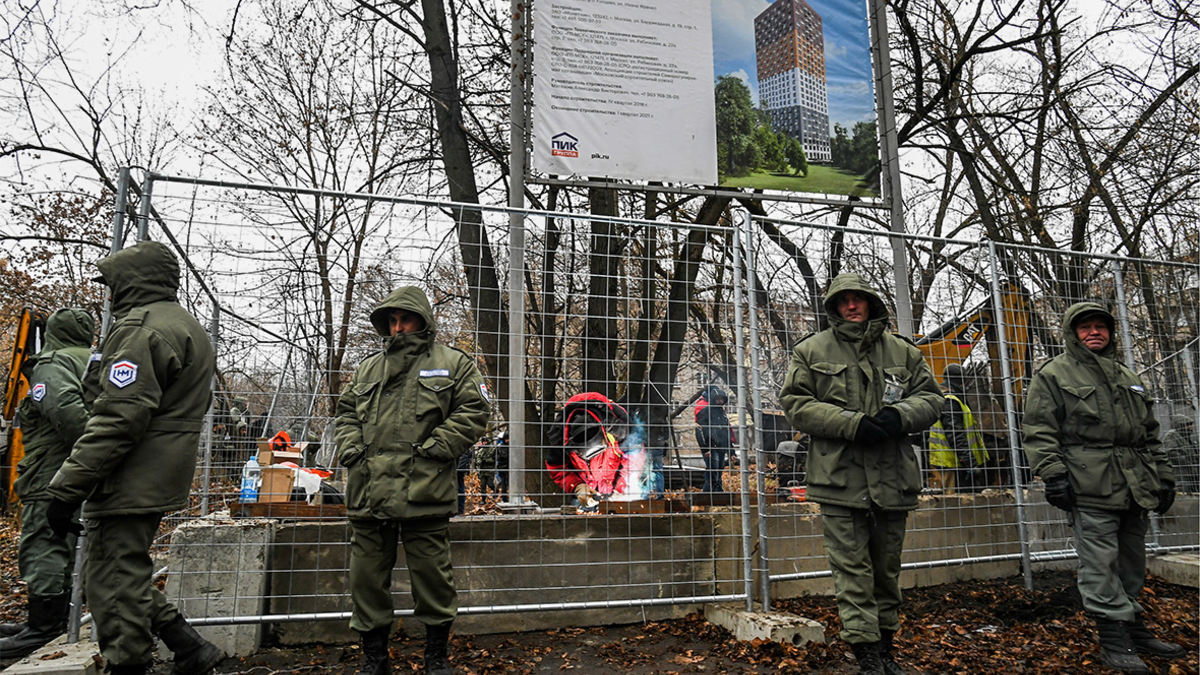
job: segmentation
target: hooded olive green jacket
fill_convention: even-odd
[[[1136,504],[1149,510],[1158,505],[1157,492],[1163,480],[1175,481],[1173,472],[1159,439],[1159,425],[1152,411],[1153,401],[1139,377],[1118,361],[1115,334],[1102,352],[1094,353],[1077,338],[1072,325],[1085,315],[1100,314],[1113,326],[1113,316],[1099,304],[1087,302],[1074,304],[1064,314],[1062,325],[1065,352],[1042,365],[1034,373],[1028,391],[1023,422],[1023,444],[1033,471],[1045,481],[1066,473],[1077,496],[1077,505],[1106,510],[1127,510]]]
[[[111,291],[114,324],[100,352],[99,391],[83,434],[51,482],[49,495],[72,504],[88,500],[82,515],[86,518],[158,513],[181,509],[187,506],[204,419],[211,401],[214,354],[208,335],[194,317],[176,301],[180,270],[172,252],[160,242],[143,242],[101,260],[97,266]]]
[[[336,440],[341,464],[347,468],[346,502],[349,516],[356,518],[403,519],[454,515],[457,511],[456,460],[484,435],[491,410],[486,385],[473,359],[461,351],[435,342],[436,328],[432,310],[423,290],[404,286],[392,292],[371,314],[372,325],[385,339],[385,348],[364,360],[341,395],[336,408]],[[396,308],[416,313],[424,319],[425,330],[389,337],[388,317]]]
[[[30,390],[18,409],[26,456],[18,463],[18,477],[14,484],[14,489],[23,502],[48,500],[47,486],[83,432],[89,414],[83,400],[82,379],[86,369],[95,326],[92,316],[83,309],[63,309],[56,312],[47,320],[46,345],[29,363]]]
[[[919,464],[908,438],[892,439],[879,446],[866,447],[853,442],[861,420],[889,405],[900,414],[903,431],[910,434],[925,430],[939,418],[944,398],[920,351],[909,341],[887,332],[889,314],[885,304],[860,275],[840,274],[833,280],[823,302],[831,327],[801,340],[793,350],[790,368],[779,396],[782,408],[791,425],[813,437],[807,463],[807,498],[814,502],[866,509],[873,503],[886,510],[915,510],[922,485]],[[845,290],[855,290],[868,297],[870,312],[867,322],[846,322],[837,311],[835,297]],[[895,400],[885,403],[886,392]]]

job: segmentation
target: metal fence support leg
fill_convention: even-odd
[[[1009,436],[1013,489],[1017,510],[1017,521],[1021,550],[1022,570],[1026,588],[1031,591],[1033,587],[1029,535],[1026,524],[1024,486],[1022,482],[1021,468],[1018,464],[1020,441],[1018,434],[1015,398],[1013,384],[1012,367],[1009,356],[1004,309],[1002,302],[999,263],[995,242],[988,241],[991,275],[992,299],[995,310],[995,319],[1002,371],[1002,379]]]
[[[140,242],[148,240],[148,228],[152,202],[152,196],[154,181],[153,173],[147,172],[142,184],[139,206],[137,241]]]
[[[200,513],[202,517],[208,515],[210,510],[210,497],[212,480],[213,440],[217,401],[215,396],[213,396],[205,418],[206,422],[206,429],[204,439],[204,453],[203,462]],[[219,354],[220,307],[214,300],[212,307],[212,314],[210,328],[210,340],[214,354]],[[217,391],[218,382],[215,370],[212,379],[212,391]]]
[[[762,413],[763,409],[761,375],[762,368],[758,329],[756,298],[756,287],[755,231],[753,217],[748,213],[736,223],[745,245],[746,255],[746,284],[748,296],[747,302],[750,336],[751,388],[754,424],[754,435],[757,460],[756,464],[759,547],[757,558],[760,571],[760,595],[762,612],[770,611],[769,541],[765,508],[766,484],[765,480],[766,452],[764,445]]]
[[[743,210],[735,210],[733,214],[733,231],[731,236],[734,272],[734,314],[737,369],[738,452],[740,463],[740,478],[742,538],[746,612],[753,611],[753,547],[751,529],[749,489],[748,440],[746,425],[746,353],[743,329],[743,312],[745,305],[743,294],[742,257],[737,235],[740,223],[744,223],[747,215]]]

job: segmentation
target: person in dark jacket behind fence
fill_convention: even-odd
[[[1164,514],[1175,500],[1174,473],[1159,440],[1159,425],[1152,411],[1152,399],[1138,376],[1120,362],[1113,336],[1114,316],[1100,304],[1082,301],[1069,307],[1062,320],[1065,351],[1036,369],[1028,389],[1023,424],[1023,442],[1034,474],[1043,479],[1048,503],[1069,512],[1080,562],[1077,583],[1085,610],[1097,623],[1103,665],[1130,673],[1150,673],[1138,653],[1177,659],[1186,653],[1181,646],[1156,640],[1144,623],[1138,599],[1146,577],[1145,537],[1150,509]]]
[[[340,463],[347,468],[346,504],[351,527],[350,586],[353,609],[350,627],[361,634],[364,657],[362,675],[390,674],[388,643],[395,621],[390,585],[399,543],[404,547],[415,605],[415,618],[426,627],[425,668],[430,675],[449,675],[448,639],[457,611],[457,597],[451,566],[449,520],[457,511],[456,461],[484,435],[491,410],[487,386],[472,357],[435,341],[436,328],[430,304],[424,292],[414,286],[395,289],[370,315],[371,324],[385,340],[384,349],[369,356],[360,364],[337,403],[335,431]]]
[[[144,675],[152,660],[155,633],[173,651],[175,675],[201,675],[212,670],[225,654],[198,634],[174,605],[152,585],[153,565],[149,550],[165,513],[187,508],[204,420],[211,401],[215,358],[209,337],[194,317],[178,303],[179,267],[175,256],[164,244],[147,241],[111,255],[98,263],[103,282],[111,289],[113,326],[102,347],[95,381],[89,383],[98,391],[83,433],[49,484],[50,503],[47,514],[51,528],[64,537],[84,530],[74,519],[81,502],[87,527],[84,587],[100,647],[112,675]]]
[[[18,477],[13,486],[23,505],[18,555],[19,570],[27,590],[28,622],[0,625],[0,657],[13,658],[29,654],[65,632],[74,564],[75,536],[60,537],[50,529],[46,514],[50,499],[47,489],[49,482],[70,453],[75,441],[82,435],[88,414],[83,398],[82,380],[86,369],[95,327],[93,316],[81,309],[62,309],[51,315],[46,324],[46,345],[26,364],[30,390],[19,406],[18,414],[26,453],[17,468]]]
[[[734,433],[725,409],[728,399],[724,391],[715,385],[706,387],[696,408],[695,418],[697,443],[703,455],[706,469],[703,488],[703,492],[724,492],[723,481],[723,474],[734,445]]]
[[[943,371],[943,384],[945,388],[945,402],[939,419],[929,431],[929,463],[931,471],[930,487],[942,488],[945,494],[951,494],[958,489],[972,491],[986,487],[985,466],[990,457],[972,411],[965,401],[966,391],[966,379],[964,370],[960,364],[948,364]]]
[[[801,340],[793,350],[790,367],[780,394],[780,404],[790,424],[812,438],[807,460],[807,499],[820,504],[826,552],[832,569],[843,640],[849,643],[864,675],[896,675],[904,672],[893,658],[892,641],[899,628],[900,566],[908,511],[916,509],[922,485],[920,467],[908,435],[924,431],[938,418],[944,401],[936,381],[921,353],[911,342],[888,332],[889,311],[876,292],[857,274],[840,274],[831,283],[823,303],[831,327]]]
[[[1200,446],[1195,429],[1195,413],[1188,415],[1173,414],[1170,419],[1172,427],[1162,438],[1163,450],[1167,455],[1175,475],[1177,488],[1180,492],[1193,493],[1200,491]]]

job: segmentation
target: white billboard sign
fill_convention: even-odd
[[[535,0],[534,9],[532,169],[546,174],[591,176],[713,185],[717,182],[716,137],[713,88],[713,52],[710,0]]]

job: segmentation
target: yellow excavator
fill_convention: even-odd
[[[982,339],[986,345],[991,386],[989,394],[1003,395],[1002,363],[998,327],[1000,318],[1003,323],[1014,393],[1018,401],[1023,399],[1024,388],[1032,369],[1032,350],[1033,340],[1040,327],[1030,296],[1021,286],[1013,282],[1006,282],[1000,291],[1000,311],[990,297],[962,315],[945,323],[929,334],[915,338],[915,343],[922,352],[939,382],[946,366],[952,363],[963,364]]]
[[[29,383],[23,370],[27,359],[40,351],[44,343],[47,315],[42,311],[28,307],[23,309],[16,328],[0,414],[0,428],[3,432],[2,440],[3,480],[0,484],[0,509],[6,510],[10,504],[16,502],[16,497],[11,486],[16,478],[16,467],[25,454],[19,422],[16,418],[17,408],[29,389]]]
[[[959,317],[945,323],[932,332],[914,339],[940,384],[946,366],[952,363],[963,365],[968,375],[968,389],[963,399],[972,410],[991,456],[988,466],[988,481],[994,485],[1010,484],[1012,447],[1008,435],[1009,423],[1004,402],[1004,379],[999,327],[1002,321],[1015,405],[1018,411],[1023,409],[1024,392],[1034,368],[1034,340],[1041,342],[1049,353],[1055,350],[1054,342],[1048,336],[1028,292],[1016,282],[1007,282],[1001,287],[999,309],[991,296]],[[969,359],[981,341],[986,345],[987,360]]]

